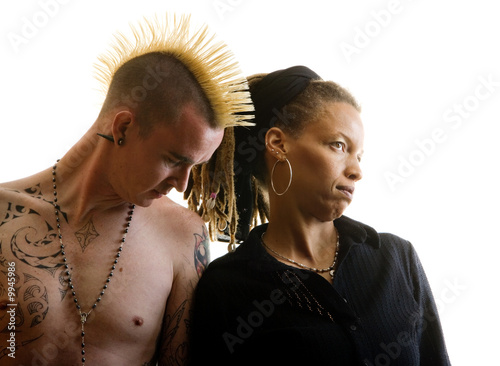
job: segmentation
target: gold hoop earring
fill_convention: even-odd
[[[281,193],[276,192],[273,181],[273,179],[275,168],[278,162],[282,162],[279,160],[277,160],[273,166],[271,174],[271,186],[273,190],[276,195],[281,196],[285,194],[288,190],[291,184],[292,180],[292,174],[293,174],[291,165],[288,159],[285,156],[285,160],[288,164],[290,175],[289,181],[287,186],[285,190]]]

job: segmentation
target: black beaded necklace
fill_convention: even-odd
[[[68,285],[72,292],[73,299],[81,321],[81,335],[82,343],[81,341],[82,366],[85,366],[85,327],[88,317],[97,306],[105,292],[108,286],[121,254],[132,218],[135,207],[133,204],[129,207],[130,210],[127,215],[126,223],[122,238],[116,256],[114,257],[110,272],[100,293],[91,308],[87,312],[83,312],[79,303],[74,285],[72,282],[72,278],[65,252],[65,247],[62,240],[61,228],[59,214],[61,210],[57,197],[56,171],[58,161],[54,164],[52,172],[53,192],[54,198],[53,203],[55,211],[59,241],[60,241],[61,254],[63,257],[65,272],[68,277]]]

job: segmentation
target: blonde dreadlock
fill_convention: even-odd
[[[208,223],[209,232],[212,240],[216,240],[216,233],[220,233],[229,232],[229,242],[234,244],[238,217],[234,192],[234,167],[233,162],[234,146],[234,132],[233,128],[226,128],[223,140],[221,144],[207,164],[193,167],[190,187],[184,192],[184,198],[188,200],[188,205],[190,209],[197,211],[204,221]]]
[[[218,232],[229,231],[230,241],[234,242],[237,219],[237,213],[234,193],[233,170],[234,136],[232,126],[253,126],[249,121],[253,107],[246,79],[241,75],[238,64],[225,44],[220,41],[216,42],[214,34],[210,36],[207,25],[191,32],[190,25],[190,16],[173,17],[170,21],[168,15],[161,19],[155,17],[151,20],[146,19],[136,26],[131,26],[132,36],[129,40],[123,33],[117,33],[112,50],[99,58],[100,64],[96,65],[97,77],[102,84],[103,91],[107,93],[117,71],[127,62],[137,57],[152,53],[161,53],[174,57],[188,69],[196,80],[207,99],[213,112],[215,122],[217,126],[226,129],[222,144],[206,165],[193,167],[189,186],[184,195],[190,209],[196,211],[208,223],[211,240],[215,239]]]

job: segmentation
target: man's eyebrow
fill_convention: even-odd
[[[190,165],[201,165],[206,163],[209,161],[199,162],[201,163],[196,163],[191,159],[187,157],[182,155],[175,152],[170,152],[170,153],[173,157],[179,161],[179,163]]]
[[[170,153],[174,158],[178,160],[179,163],[187,164],[189,165],[193,165],[195,164],[193,160],[187,157],[182,155],[175,152],[170,152]]]

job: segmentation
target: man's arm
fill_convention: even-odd
[[[192,304],[194,290],[201,275],[209,262],[209,238],[205,226],[201,223],[196,231],[191,234],[191,242],[185,255],[181,257],[181,262],[174,265],[177,269],[174,275],[172,290],[168,299],[164,318],[159,348],[160,352],[158,365],[187,365],[189,354],[188,336],[190,329],[190,312]]]
[[[60,252],[59,244],[54,240],[57,234],[40,213],[39,208],[33,207],[24,196],[43,200],[38,186],[24,190],[12,189],[0,184],[0,364],[19,364],[28,358],[28,353],[23,347],[31,347],[33,342],[43,338],[47,343],[47,320],[54,311],[49,311],[58,300],[49,286],[51,280],[59,278],[58,282],[61,286],[56,289],[62,292],[62,265],[54,260]],[[51,297],[51,306],[49,306],[49,297]]]

